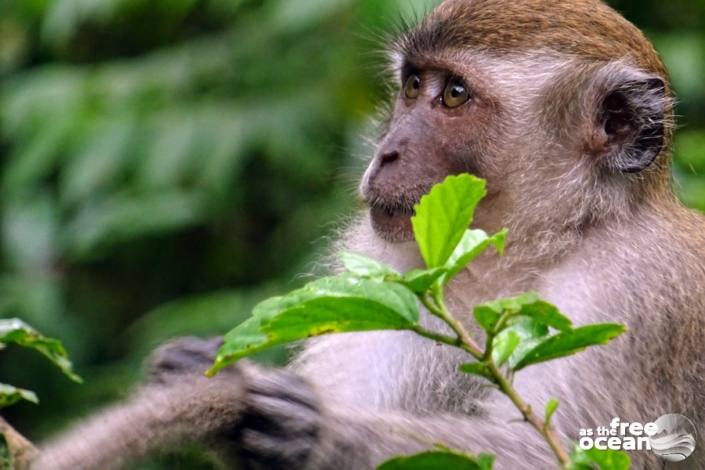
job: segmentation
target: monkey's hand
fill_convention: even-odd
[[[171,341],[164,344],[152,352],[148,360],[148,375],[147,382],[151,385],[167,385],[176,384],[188,379],[188,376],[201,377],[212,364],[219,348],[223,342],[222,337],[215,337],[207,339],[203,339],[196,337],[183,337]],[[226,375],[233,373],[235,368],[227,368],[222,372]]]
[[[312,386],[297,374],[284,369],[268,370],[246,363],[238,364],[245,378],[245,395],[242,419],[236,426],[221,434],[219,439],[231,444],[240,467],[244,469],[280,469],[305,468],[310,460],[311,453],[318,443],[321,425],[321,415],[317,398]]]
[[[237,468],[250,469],[277,469],[304,468],[309,460],[312,449],[316,446],[320,432],[321,417],[315,391],[309,383],[298,375],[285,369],[266,369],[242,360],[234,366],[224,369],[219,375],[233,375],[244,389],[239,419],[235,422],[223,422],[208,442],[222,458],[238,462]],[[222,342],[219,338],[204,340],[196,338],[184,338],[165,344],[152,354],[149,382],[160,385],[178,384],[191,374],[202,374],[212,363],[218,348]],[[228,406],[224,403],[210,404],[218,406]]]

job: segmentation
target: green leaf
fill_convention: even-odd
[[[201,223],[207,215],[207,199],[201,191],[163,190],[147,194],[123,193],[113,194],[104,198],[96,198],[85,203],[67,225],[62,236],[63,245],[71,256],[79,259],[93,256],[110,246],[131,240],[146,237],[152,235],[172,232]]]
[[[437,470],[442,469],[465,470],[491,470],[493,465],[494,457],[487,454],[482,454],[476,457],[463,453],[447,450],[440,450],[436,451],[430,451],[410,456],[397,457],[387,461],[380,465],[376,470]]]
[[[545,301],[541,300],[537,294],[533,292],[529,292],[522,295],[495,300],[476,306],[474,310],[474,314],[476,319],[485,330],[494,332],[497,322],[503,313],[507,313],[512,316],[523,316],[530,317],[540,323],[561,331],[565,331],[570,330],[572,323],[568,318],[561,314],[557,307]]]
[[[551,398],[547,403],[545,407],[545,416],[544,421],[546,424],[550,424],[552,418],[559,405],[559,401],[555,398]]]
[[[75,382],[80,383],[82,382],[81,378],[73,372],[71,363],[67,353],[60,341],[43,336],[30,326],[18,319],[6,319],[0,321],[0,345],[10,343],[16,344],[22,347],[30,348],[35,350],[42,354],[58,367],[66,376]]]
[[[396,283],[382,282],[345,276],[322,278],[284,296],[271,298],[257,305],[251,318],[228,333],[212,367],[207,373],[212,376],[221,368],[243,357],[272,346],[330,333],[378,330],[390,330],[409,329],[418,322],[419,314],[416,296],[405,287]]]
[[[4,434],[0,433],[0,470],[14,470],[14,460],[6,438]]]
[[[390,267],[373,259],[354,253],[348,252],[344,252],[339,256],[345,268],[351,273],[357,276],[365,278],[383,278],[390,275],[400,275]]]
[[[426,291],[440,278],[447,272],[445,268],[431,268],[433,269],[422,270],[418,269],[405,273],[403,277],[399,282],[415,293],[420,294]]]
[[[479,362],[474,362],[470,363],[464,363],[459,366],[459,371],[468,374],[477,375],[485,378],[493,382],[495,381],[494,377],[486,364]]]
[[[529,351],[541,342],[549,333],[548,327],[529,317],[518,316],[509,319],[507,323],[509,325],[504,329],[495,337],[494,341],[502,341],[502,338],[513,333],[518,335],[520,339],[520,343],[511,354],[507,361],[510,368],[513,368],[520,359]]]
[[[516,331],[509,330],[506,334],[495,337],[493,341],[492,353],[494,361],[500,366],[504,364],[510,357],[519,345],[521,340],[521,338]]]
[[[490,237],[483,230],[475,229],[467,229],[463,236],[446,263],[447,273],[445,279],[448,280],[454,276],[491,245],[495,247],[500,254],[504,253],[505,244],[508,231],[504,229]]]
[[[3,250],[6,261],[12,269],[24,272],[48,269],[56,259],[56,231],[59,219],[59,212],[49,193],[36,191],[32,198],[21,198],[11,199],[6,197],[3,201],[2,236]]]
[[[487,332],[493,332],[499,320],[501,315],[493,309],[483,305],[474,307],[474,316],[479,325]]]
[[[130,145],[134,142],[135,125],[130,118],[121,117],[115,119],[99,120],[88,128],[85,141],[81,143],[81,148],[72,151],[73,155],[63,166],[59,184],[62,204],[76,204],[94,197],[102,191],[111,186],[127,168],[131,154]]]
[[[516,364],[515,370],[519,370],[527,366],[538,363],[574,354],[591,346],[606,344],[611,340],[626,331],[625,325],[617,324],[594,324],[562,332],[552,336],[544,340],[531,350],[525,354],[523,358]]]
[[[2,179],[2,187],[5,194],[17,194],[30,188],[36,188],[41,181],[51,172],[65,147],[75,123],[70,119],[54,120],[44,124],[32,138],[28,140],[25,146],[17,151],[12,159],[5,163]]]
[[[561,313],[560,312],[557,307],[541,299],[522,305],[517,315],[527,316],[535,320],[540,323],[558,330],[561,331],[566,331],[572,329],[572,321]]]
[[[571,461],[568,467],[569,470],[629,470],[631,467],[631,460],[628,454],[624,451],[610,450],[600,450],[595,448],[588,450],[584,450],[577,448],[571,455]]]
[[[14,404],[22,400],[28,401],[36,404],[39,402],[35,393],[31,391],[0,383],[0,409]]]
[[[462,174],[447,177],[444,182],[433,187],[429,194],[425,195],[415,207],[415,214],[411,219],[414,234],[423,258],[428,268],[441,267],[446,263],[465,233],[473,219],[474,211],[478,203],[486,193],[485,186],[485,181],[468,174]]]

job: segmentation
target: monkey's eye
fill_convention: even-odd
[[[417,74],[413,74],[408,77],[404,86],[404,93],[405,97],[410,99],[414,99],[418,97],[420,93],[421,79]]]
[[[443,92],[442,99],[444,105],[449,108],[455,108],[467,102],[470,98],[470,93],[464,83],[459,78],[451,78],[448,82]]]

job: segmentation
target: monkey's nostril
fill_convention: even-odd
[[[399,152],[395,151],[390,151],[392,152],[387,152],[381,155],[380,160],[381,167],[382,166],[391,163],[395,161],[399,158]]]

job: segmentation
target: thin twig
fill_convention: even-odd
[[[442,289],[437,289],[432,291],[432,296],[425,295],[420,296],[420,300],[430,313],[444,321],[456,334],[457,338],[446,336],[418,327],[414,331],[428,338],[433,339],[442,343],[461,348],[486,365],[496,384],[499,388],[512,402],[521,413],[525,421],[537,430],[548,444],[562,467],[566,468],[570,461],[569,455],[561,444],[552,426],[541,419],[534,413],[530,405],[525,402],[513,386],[510,379],[502,372],[492,358],[491,344],[495,334],[489,331],[484,351],[479,347],[459,320],[455,318],[444,303]],[[510,315],[505,312],[498,322],[495,332],[500,330]]]

